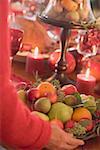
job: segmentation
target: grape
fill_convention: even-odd
[[[75,126],[72,128],[68,128],[64,130],[70,133],[72,133],[76,136],[79,136],[85,134],[86,134],[86,130],[84,126],[83,128],[79,123],[75,123]]]

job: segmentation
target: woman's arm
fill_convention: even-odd
[[[9,9],[8,1],[6,0],[1,0],[0,3],[0,122],[1,120],[0,125],[1,128],[0,133],[0,138],[1,142],[8,145],[12,147],[15,147],[23,149],[25,148],[28,150],[35,149],[33,150],[39,149],[44,146],[48,142],[50,135],[50,126],[48,122],[45,122],[41,120],[35,116],[33,117],[28,109],[18,98],[16,91],[12,84],[10,80],[10,42],[9,38],[8,21],[8,7]]]
[[[28,109],[23,103],[17,96],[16,91],[10,82],[3,86],[1,90],[2,92],[2,100],[1,98],[2,104],[1,106],[2,110],[1,126],[2,132],[2,142],[10,146],[19,149],[17,148],[21,148],[29,150],[33,149],[38,150],[42,147],[47,144],[50,136],[50,126],[48,122],[45,122],[41,120],[35,116],[31,115],[30,111]]]

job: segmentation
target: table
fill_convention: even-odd
[[[16,61],[13,61],[12,66],[12,73],[16,74],[17,75],[25,78],[26,79],[31,81],[34,82],[34,78],[33,75],[29,74],[25,72],[25,63],[20,62]],[[77,148],[77,150],[100,150],[100,137],[96,137],[96,138],[86,141],[85,145],[82,147]],[[74,75],[73,76],[74,78]]]

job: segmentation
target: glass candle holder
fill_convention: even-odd
[[[19,51],[20,47],[23,37],[23,31],[19,29],[11,28],[10,31],[11,45],[11,57],[13,57],[15,55],[17,55],[15,54]]]

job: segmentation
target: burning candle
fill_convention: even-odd
[[[46,54],[39,54],[39,50],[37,46],[34,50],[34,53],[29,53],[26,59],[26,72],[33,74],[36,74],[38,72],[39,75],[42,76],[46,75],[47,74],[49,69],[48,66],[48,60],[49,56]]]
[[[92,94],[95,86],[96,84],[96,78],[91,75],[90,74],[90,68],[88,68],[85,74],[78,74],[77,77],[76,86],[79,92],[85,94]]]

